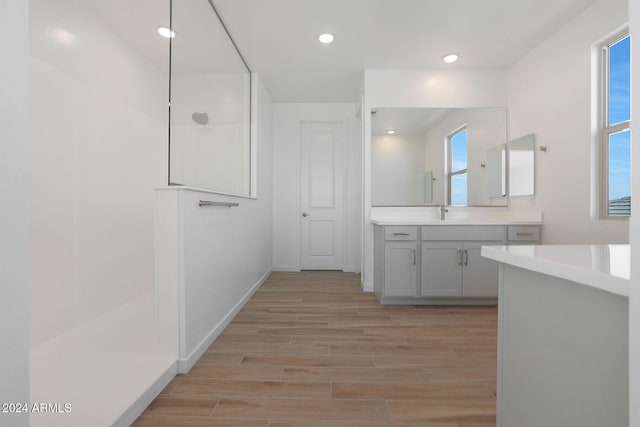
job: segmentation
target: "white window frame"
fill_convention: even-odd
[[[467,125],[465,124],[448,134],[446,140],[447,148],[447,190],[447,204],[451,206],[451,200],[452,188],[451,184],[453,175],[457,175],[467,173],[468,167],[468,151],[467,154],[467,168],[455,171],[452,170],[452,141],[455,136],[462,132],[467,130]],[[468,131],[467,133],[467,148],[468,146]]]
[[[610,220],[619,220],[628,221],[630,216],[624,215],[609,215],[608,209],[609,201],[609,140],[611,135],[623,131],[630,130],[631,120],[609,125],[609,96],[610,92],[609,83],[609,47],[615,44],[630,35],[628,28],[611,37],[607,38],[601,45],[601,74],[601,80],[600,125],[599,151],[600,163],[599,172],[600,176],[599,201],[600,218]]]

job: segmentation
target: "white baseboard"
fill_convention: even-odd
[[[374,292],[374,288],[373,284],[368,284],[363,281],[361,281],[361,285],[363,292]]]
[[[293,266],[275,266],[271,269],[274,271],[279,272],[299,272],[301,271],[299,267]]]
[[[177,375],[177,362],[173,362],[167,369],[136,401],[132,403],[129,407],[116,421],[112,426],[115,427],[128,427],[139,417],[150,404],[171,381]]]
[[[267,279],[273,270],[269,268],[264,274],[234,306],[227,314],[195,348],[186,358],[179,358],[177,364],[178,373],[188,373],[200,358],[234,318],[246,303]]]

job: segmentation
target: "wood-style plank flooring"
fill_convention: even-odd
[[[497,307],[381,306],[373,295],[361,291],[359,274],[311,271],[299,273],[273,273],[190,372],[176,377],[135,422],[134,427],[237,427],[356,427],[415,427],[480,427],[495,426],[497,321]]]

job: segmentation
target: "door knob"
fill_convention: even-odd
[[[305,212],[303,212],[302,215],[304,217],[310,216],[311,215]]]

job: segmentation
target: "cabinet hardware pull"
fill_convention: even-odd
[[[464,265],[467,266],[468,264],[468,250],[466,249],[464,250],[465,258]]]
[[[458,265],[461,266],[463,262],[462,250],[459,249],[458,252],[459,259],[458,261]]]
[[[531,232],[517,232],[516,235],[519,236],[532,236],[535,234]]]
[[[415,265],[416,265],[416,250],[414,249],[412,249],[412,264]]]
[[[409,236],[409,233],[393,233],[394,236]]]

